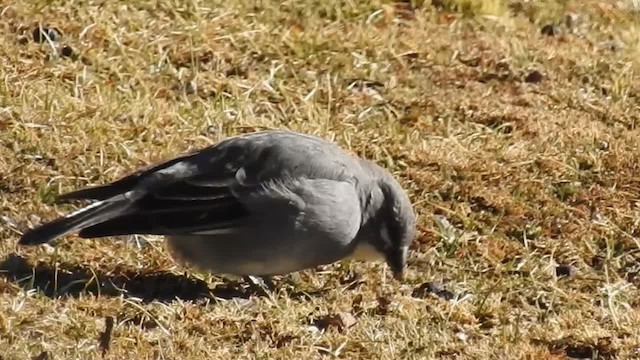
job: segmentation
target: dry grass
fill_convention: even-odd
[[[640,13],[635,1],[495,1],[447,0],[415,2],[416,7],[384,1],[155,1],[134,2],[4,1],[1,7],[0,82],[0,233],[0,358],[5,359],[50,359],[351,358],[630,358],[640,355],[640,255],[639,98]],[[421,236],[415,243],[405,284],[387,281],[383,266],[347,262],[289,276],[273,296],[254,296],[234,280],[197,272],[174,262],[157,238],[140,244],[115,238],[83,242],[70,235],[52,248],[16,248],[19,231],[68,209],[50,206],[52,194],[112,180],[140,166],[215,142],[227,136],[263,128],[288,128],[326,137],[393,170],[409,190],[420,217]],[[34,43],[31,33],[38,23],[59,28],[64,34],[58,42]],[[442,282],[449,293],[413,291],[426,282]],[[541,27],[550,22],[562,23],[556,36],[541,35]],[[71,58],[57,55],[65,45],[74,49]],[[113,320],[113,332],[103,329]]]

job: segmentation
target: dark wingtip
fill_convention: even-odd
[[[56,238],[68,232],[71,228],[73,224],[68,218],[60,218],[38,226],[34,228],[26,230],[20,238],[17,245],[30,246],[35,246],[50,242]]]
[[[75,201],[91,199],[97,198],[91,193],[93,189],[83,189],[76,191],[59,195],[54,199],[54,204],[64,204],[69,203]]]
[[[17,245],[28,246],[34,246],[43,244],[48,242],[52,240],[53,238],[45,233],[42,229],[42,227],[35,227],[37,228],[27,230],[20,238]]]
[[[71,202],[71,201],[65,198],[61,197],[57,197],[53,199],[53,204],[58,205],[65,204]]]

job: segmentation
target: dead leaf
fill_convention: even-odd
[[[44,351],[38,355],[32,358],[34,360],[48,360],[50,358],[48,352]]]
[[[392,301],[389,297],[385,296],[378,296],[377,301],[378,301],[378,305],[376,309],[376,314],[381,315],[387,315],[390,311],[390,306],[392,302]]]
[[[347,312],[341,312],[337,314],[328,315],[313,322],[313,325],[321,330],[325,330],[331,327],[337,327],[339,331],[343,331],[352,326],[356,324],[357,320],[351,313]]]
[[[362,294],[357,294],[353,300],[352,303],[352,312],[357,315],[358,315],[363,312],[362,301],[363,303],[363,298]]]

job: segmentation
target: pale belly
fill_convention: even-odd
[[[374,246],[368,243],[361,242],[356,246],[354,251],[347,257],[349,259],[367,261],[380,261],[384,260],[384,255],[376,250]]]
[[[242,246],[237,243],[226,247],[223,241],[194,236],[190,237],[166,237],[169,251],[176,260],[204,271],[242,276],[251,275],[260,276],[285,274],[329,263],[340,259],[324,259],[298,255],[288,249],[275,249],[271,247],[257,248],[253,246]]]

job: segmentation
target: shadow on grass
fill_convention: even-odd
[[[250,288],[243,288],[242,283],[230,281],[211,289],[205,281],[184,275],[179,275],[166,272],[148,272],[129,270],[125,270],[109,273],[75,264],[64,263],[54,267],[49,264],[40,263],[34,266],[30,264],[26,259],[16,254],[10,254],[0,262],[0,276],[19,285],[25,290],[36,289],[51,298],[76,297],[82,294],[92,294],[98,296],[108,296],[113,297],[120,296],[141,298],[144,302],[160,301],[167,302],[177,299],[188,301],[203,301],[207,299],[218,298],[224,299],[245,298],[252,296],[263,296],[257,290]]]

